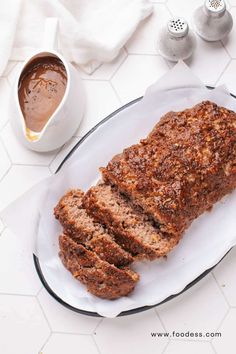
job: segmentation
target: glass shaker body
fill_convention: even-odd
[[[190,57],[194,50],[196,45],[196,41],[194,33],[190,30],[188,24],[185,19],[181,18],[176,18],[169,21],[165,27],[161,30],[158,41],[158,48],[161,55],[167,60],[175,62],[181,59],[184,60]]]
[[[227,36],[230,32],[233,26],[233,20],[231,14],[226,9],[226,5],[224,0],[206,0],[203,6],[196,9],[194,13],[194,23],[196,31],[199,36],[205,40],[210,41],[217,41],[222,39]]]

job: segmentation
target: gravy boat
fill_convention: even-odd
[[[83,84],[78,71],[59,53],[55,50],[57,30],[58,20],[55,18],[47,18],[45,22],[44,39],[44,44],[42,49],[36,52],[28,58],[25,61],[18,72],[13,88],[13,103],[11,99],[10,110],[10,121],[13,129],[17,137],[23,145],[32,150],[42,152],[51,151],[57,149],[69,140],[77,129],[83,117],[85,106],[85,92]],[[31,132],[26,126],[25,120],[19,103],[18,88],[20,78],[23,70],[27,66],[35,59],[38,58],[48,57],[49,56],[59,58],[63,64],[65,68],[67,76],[67,82],[64,95],[58,106],[40,132]]]

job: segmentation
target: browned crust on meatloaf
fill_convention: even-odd
[[[191,223],[194,219],[207,210],[216,202],[236,187],[236,114],[232,111],[208,101],[204,101],[189,109],[179,112],[168,112],[154,128],[147,138],[124,150],[122,154],[115,156],[106,167],[101,169],[104,181],[115,186],[129,197],[157,222],[159,222],[162,230],[174,233],[182,233]]]
[[[82,206],[82,199],[84,194],[80,189],[75,189],[67,192],[60,200],[54,210],[55,215],[62,225],[66,234],[73,238],[76,242],[84,244],[88,249],[92,250],[102,259],[117,266],[122,266],[130,264],[133,260],[133,257],[116,243],[111,235],[106,232],[104,228],[90,217]]]
[[[82,282],[87,288],[89,292],[98,297],[111,300],[119,298],[119,297],[128,295],[134,288],[139,278],[138,274],[129,269],[124,268],[120,269],[112,265],[105,261],[103,261],[93,252],[88,250],[82,245],[78,244],[66,235],[62,235],[59,237],[60,257],[65,267],[71,272],[74,277]]]
[[[147,218],[143,213],[133,207],[130,202],[109,185],[101,184],[90,188],[83,198],[83,203],[88,213],[101,223],[106,225],[109,231],[115,235],[116,242],[120,244],[125,249],[132,253],[133,255],[137,255],[141,258],[146,258],[152,260],[167,255],[180,240],[177,238],[171,237],[159,231]]]

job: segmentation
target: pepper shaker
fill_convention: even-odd
[[[189,28],[187,21],[183,18],[179,17],[180,18],[174,18],[168,21],[167,25],[161,30],[158,42],[159,51],[162,56],[168,60],[176,62],[181,59],[184,60],[190,57],[195,49],[196,43],[196,39],[194,34]]]
[[[222,39],[229,34],[233,26],[233,20],[231,15],[226,8],[226,4],[224,0],[206,0],[203,6],[200,7],[195,10],[193,20],[194,18],[194,23],[197,34],[205,40],[210,41],[217,41]]]

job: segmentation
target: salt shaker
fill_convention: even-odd
[[[162,56],[168,60],[176,62],[181,59],[183,60],[189,58],[192,54],[195,48],[196,44],[196,39],[194,34],[189,28],[187,21],[183,18],[179,17],[180,18],[174,18],[168,21],[167,25],[161,30],[158,42],[159,51]]]
[[[233,26],[233,20],[231,14],[227,11],[225,1],[223,0],[206,0],[203,6],[200,7],[195,10],[193,20],[194,18],[194,23],[197,34],[205,40],[210,41],[217,41],[222,39],[229,34]]]

